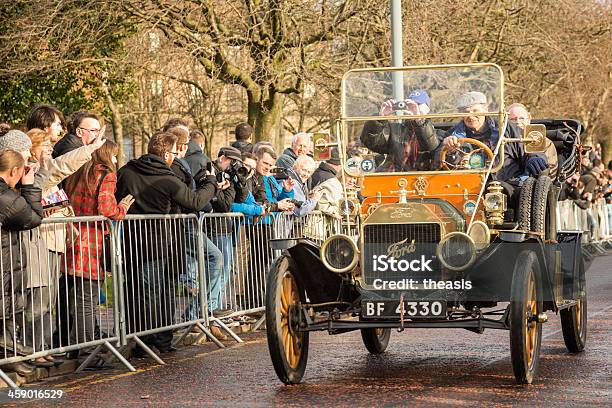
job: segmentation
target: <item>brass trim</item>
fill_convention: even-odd
[[[355,267],[360,258],[360,253],[358,248],[355,242],[348,235],[342,234],[338,234],[330,237],[325,241],[321,247],[320,252],[320,257],[325,267],[331,271],[337,273],[344,273],[349,271]],[[331,241],[335,239],[345,239],[349,241],[354,251],[353,258],[351,262],[347,267],[339,269],[331,266],[327,260],[325,256],[325,252]]]
[[[476,243],[476,241],[472,238],[474,242],[475,247],[477,251],[480,251],[488,247],[490,243],[491,234],[491,230],[485,222],[478,220],[471,223],[467,230],[467,235],[471,237],[470,233],[475,226],[478,225],[484,227],[485,233],[486,231],[485,235],[487,238],[487,242],[485,243]]]

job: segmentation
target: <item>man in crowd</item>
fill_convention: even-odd
[[[52,157],[55,158],[85,145],[89,145],[95,139],[100,135],[104,136],[105,130],[105,126],[101,122],[100,118],[95,113],[83,111],[79,111],[71,115],[68,128],[68,133],[54,145]]]
[[[262,145],[257,152],[257,162],[252,183],[252,193],[256,202],[263,205],[263,213],[269,214],[281,211],[294,211],[294,205],[291,201],[294,196],[293,188],[295,182],[290,178],[286,179],[281,186],[271,174],[271,170],[274,166],[276,155],[271,148]],[[263,306],[263,295],[261,291],[272,257],[272,251],[269,240],[273,238],[273,218],[267,215],[256,222],[247,232],[247,237],[250,243],[250,269],[251,277],[248,282],[247,293],[254,293],[258,299],[254,299],[253,307]]]
[[[167,254],[171,253],[172,233],[163,221],[151,220],[137,223],[124,221],[124,261],[126,268],[126,305],[128,312],[128,331],[133,332],[159,327],[171,323],[174,315],[174,303],[170,297],[171,288],[167,287],[168,281],[164,276],[168,273]],[[201,179],[197,190],[192,190],[173,173],[170,167],[177,155],[177,136],[168,132],[160,132],[151,137],[148,147],[148,154],[129,162],[118,171],[116,196],[120,198],[131,194],[136,201],[127,214],[170,214],[174,208],[182,208],[192,211],[199,211],[215,196],[218,186],[214,174],[205,174]],[[160,352],[172,351],[171,342],[172,336],[171,331],[143,337],[145,343],[156,346]]]
[[[321,162],[312,175],[309,188],[313,188],[324,182],[329,179],[336,177],[341,169],[341,163],[340,156],[338,148],[333,147],[331,150],[330,158],[325,161]]]
[[[246,184],[248,191],[247,196],[243,202],[235,201],[231,206],[231,212],[236,212],[244,214],[244,222],[238,227],[236,251],[236,270],[235,274],[236,284],[236,302],[238,307],[243,310],[249,309],[254,307],[250,295],[245,288],[247,284],[248,279],[252,279],[252,274],[247,273],[250,259],[249,248],[250,242],[247,237],[247,229],[252,229],[253,222],[259,220],[259,216],[265,215],[265,209],[263,205],[256,202],[252,193],[253,187],[253,177],[255,176],[257,164],[257,157],[252,153],[242,153],[242,159],[244,167],[248,170]],[[251,255],[256,257],[256,254]]]
[[[189,166],[192,175],[198,174],[201,170],[205,169],[207,165],[212,160],[204,153],[205,145],[205,138],[203,133],[198,130],[193,130],[190,134],[187,151],[185,156],[185,160]]]
[[[433,153],[439,145],[443,135],[443,131],[436,131],[430,119],[410,119],[412,120],[392,121],[369,120],[365,124],[359,140],[373,152],[386,155],[384,162],[376,168],[376,172],[392,172],[422,170],[430,170],[433,165]],[[397,112],[406,115],[424,115],[430,112],[430,98],[426,90],[418,89],[410,92],[407,99],[398,103],[394,100],[387,100],[382,104],[379,112],[379,116],[390,116]]]
[[[447,161],[454,163],[460,159],[459,155],[453,155],[461,145],[460,138],[472,138],[482,142],[494,151],[499,140],[499,126],[496,120],[488,116],[475,115],[466,117],[454,127],[444,139],[442,144],[451,155],[447,155]],[[525,153],[523,145],[519,143],[511,143],[504,146],[504,166],[496,175],[497,180],[504,181],[529,175],[535,177],[548,168],[548,162],[543,154],[529,154]],[[462,95],[457,99],[456,106],[459,112],[472,113],[481,113],[488,112],[488,103],[486,95],[480,92],[472,91]],[[522,131],[513,123],[508,123],[504,136],[508,138],[517,138],[521,136]],[[481,160],[484,166],[486,157]]]
[[[296,134],[292,137],[291,146],[285,149],[283,153],[279,156],[276,162],[276,166],[283,168],[288,169],[292,168],[295,161],[299,155],[306,155],[309,151],[311,142],[312,134],[306,133],[301,132]]]
[[[233,220],[222,217],[213,217],[205,219],[204,230],[211,240],[223,255],[221,274],[208,282],[208,293],[209,307],[214,317],[221,318],[229,316],[234,311],[224,307],[227,291],[226,286],[230,280],[230,273],[235,264],[234,244],[232,238]],[[220,149],[216,160],[211,163],[217,177],[223,179],[227,187],[217,191],[211,202],[214,213],[225,213],[230,212],[234,202],[244,202],[249,192],[247,188],[246,171],[243,164],[240,151],[233,147],[227,146]]]
[[[242,122],[238,124],[235,128],[235,136],[236,140],[230,146],[236,148],[242,153],[249,153],[253,152],[253,146],[251,142],[252,135],[253,131],[252,127],[247,123]]]
[[[41,129],[46,131],[51,137],[51,143],[55,145],[59,140],[65,124],[65,120],[61,111],[50,105],[38,105],[31,110],[26,121],[27,130],[36,129]]]

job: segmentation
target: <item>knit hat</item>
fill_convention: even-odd
[[[326,160],[327,163],[334,165],[340,165],[341,163],[339,151],[337,147],[333,147],[331,150],[331,154],[329,159]]]
[[[456,102],[456,106],[458,109],[467,108],[477,104],[487,104],[487,98],[483,93],[475,91],[471,91],[464,94],[459,97]]]
[[[428,94],[425,90],[419,89],[418,89],[411,91],[407,99],[411,100],[418,104],[426,104],[424,105],[430,106],[430,98]]]
[[[10,149],[19,152],[28,151],[32,146],[32,142],[26,134],[19,130],[15,129],[11,129],[4,135],[0,137],[0,150],[5,149]]]

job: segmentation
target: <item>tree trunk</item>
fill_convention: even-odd
[[[263,141],[268,141],[272,142],[274,146],[282,145],[283,143],[280,133],[280,121],[282,106],[282,95],[272,91],[270,91],[268,98],[262,100],[261,93],[254,93],[247,90],[248,102],[248,121],[254,129],[254,142]]]
[[[115,104],[109,89],[107,85],[103,84],[105,94],[107,103],[112,114],[111,120],[115,141],[118,146],[117,163],[117,168],[122,167],[125,163],[124,143],[122,119],[121,112]]]

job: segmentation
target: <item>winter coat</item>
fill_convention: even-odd
[[[430,119],[423,120],[405,120],[400,123],[372,120],[365,123],[360,139],[364,145],[374,152],[387,155],[383,163],[378,167],[377,172],[395,172],[421,170],[431,170],[433,166],[433,153],[445,135],[443,131],[435,130]]]
[[[315,209],[321,212],[321,215],[315,215],[308,218],[304,227],[303,234],[307,237],[316,240],[322,241],[334,233],[338,233],[340,224],[341,214],[341,204],[344,194],[342,183],[336,177],[326,180],[311,191],[321,193],[321,197],[317,202]]]
[[[78,223],[77,228],[79,232],[78,240],[68,249],[62,262],[62,271],[66,274],[93,280],[104,280],[104,271],[100,271],[100,262],[103,258],[104,252],[104,236],[110,233],[109,226],[100,222]],[[126,214],[124,207],[118,205],[115,194],[117,179],[115,173],[109,172],[98,164],[95,169],[96,181],[95,186],[90,186],[83,182],[77,185],[74,191],[70,192],[71,202],[76,216],[103,216],[115,220],[122,220]]]
[[[292,168],[288,172],[291,177],[295,183],[293,191],[294,191],[294,199],[302,205],[296,206],[293,212],[294,215],[299,216],[305,216],[313,211],[317,203],[316,201],[308,197],[309,191],[307,183],[302,182],[301,178],[297,174]]]
[[[310,180],[310,185],[312,189],[327,180],[337,177],[337,171],[326,162],[321,162],[317,169],[314,172]]]
[[[253,151],[253,144],[242,140],[235,140],[230,146],[238,149],[244,154],[245,153],[252,153]]]
[[[194,176],[198,174],[202,170],[206,168],[207,164],[211,161],[209,157],[205,154],[203,152],[199,145],[195,141],[191,140],[188,143],[188,148],[185,156],[183,160],[187,163],[191,171],[191,175]]]
[[[1,266],[3,286],[4,305],[0,319],[10,318],[13,314],[22,311],[24,304],[23,293],[27,284],[27,277],[23,275],[27,264],[26,252],[20,231],[29,230],[40,225],[42,220],[41,190],[33,185],[22,186],[19,192],[11,189],[4,180],[0,177],[0,236],[2,256]]]
[[[64,154],[74,150],[80,147],[84,146],[82,139],[75,135],[71,133],[67,134],[54,145],[52,156],[54,158],[58,157]]]
[[[504,146],[504,163],[502,168],[494,176],[495,180],[504,181],[522,176],[527,174],[526,165],[528,157],[537,156],[547,159],[544,154],[526,154],[522,143],[509,143]],[[500,138],[498,122],[488,116],[485,121],[485,126],[480,132],[476,132],[471,129],[466,127],[463,121],[459,122],[448,134],[448,136],[455,136],[459,138],[472,138],[481,141],[494,151]],[[513,123],[509,122],[506,127],[504,137],[509,138],[520,138],[522,134],[522,130]],[[446,156],[448,161],[453,162],[453,153]],[[436,151],[441,152],[442,142]]]
[[[290,148],[286,148],[283,152],[278,158],[276,162],[276,166],[279,167],[287,169],[291,169],[295,163],[297,156],[294,151]]]
[[[161,157],[151,154],[146,154],[138,159],[132,160],[119,170],[117,174],[117,190],[115,194],[118,201],[130,193],[135,199],[127,214],[170,214],[173,208],[179,206],[189,211],[200,211],[212,198],[216,192],[216,181],[214,176],[206,176],[195,192],[179,179]],[[140,254],[139,261],[146,260],[154,260],[164,258],[165,248],[153,248],[153,246],[169,246],[174,233],[166,228],[165,223],[160,221],[131,222],[128,229],[124,224],[126,248],[141,248],[149,243],[147,250]],[[126,254],[124,259],[130,263],[130,255]],[[146,238],[144,232],[146,227]]]
[[[282,186],[277,181],[273,176],[263,176],[256,174],[251,178],[252,182],[252,193],[256,202],[269,206],[269,212],[278,212],[278,202],[286,198],[294,198],[294,191],[286,192]],[[264,224],[271,224],[273,220],[268,215],[260,221]]]

